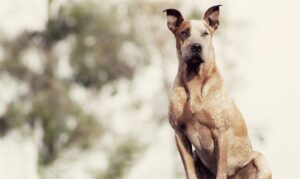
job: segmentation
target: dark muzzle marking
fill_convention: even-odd
[[[202,63],[204,63],[204,61],[202,57],[202,47],[199,43],[195,43],[190,46],[190,57],[185,60],[186,65],[189,72],[193,72],[197,73]]]
[[[197,64],[198,63],[204,63],[204,60],[202,58],[202,46],[198,43],[194,43],[190,45],[190,57],[186,59],[186,61],[184,62],[189,63],[193,63],[191,64],[195,63]]]

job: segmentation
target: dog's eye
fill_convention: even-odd
[[[189,35],[189,29],[188,29],[186,30],[185,30],[180,33],[182,37],[187,38]]]
[[[206,31],[202,33],[201,36],[204,37],[210,34]]]

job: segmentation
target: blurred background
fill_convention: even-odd
[[[300,59],[299,50],[300,31],[298,1],[294,0],[280,1],[260,0],[245,1],[233,0],[219,1],[187,0],[183,1],[155,0],[146,1],[138,0],[9,0],[0,0],[0,179],[135,179],[139,178],[150,179],[181,179],[185,178],[182,164],[174,142],[174,133],[167,120],[168,93],[176,72],[177,64],[174,38],[167,28],[165,15],[161,12],[167,8],[178,8],[187,19],[200,19],[204,11],[212,4],[221,3],[221,24],[214,38],[217,63],[225,80],[226,85],[245,118],[254,149],[261,151],[266,157],[273,172],[274,178],[299,178],[298,165],[300,158],[300,121]]]

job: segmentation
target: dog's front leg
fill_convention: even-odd
[[[179,121],[183,119],[184,107],[187,100],[187,95],[184,87],[180,86],[175,86],[171,92],[170,96],[169,113],[169,118],[171,126],[175,129],[176,128]]]
[[[227,158],[228,144],[226,132],[226,128],[225,127],[222,127],[215,129],[213,132],[214,137],[216,141],[217,153],[217,160],[218,158],[217,165],[217,174],[216,179],[226,179],[227,177]]]
[[[182,133],[178,131],[177,131],[175,136],[176,142],[176,144],[182,160],[186,174],[187,179],[197,179],[196,173],[195,170],[195,166],[193,158],[192,147],[191,143],[189,141],[186,136]]]

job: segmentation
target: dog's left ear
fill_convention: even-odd
[[[212,29],[217,30],[217,29],[219,25],[219,14],[220,12],[219,7],[222,5],[215,5],[217,6],[210,7],[205,13],[203,17],[203,21],[204,19],[207,23]]]
[[[167,25],[170,31],[172,31],[174,33],[179,26],[184,20],[183,16],[181,15],[180,11],[179,11],[175,9],[167,9],[162,12],[166,12],[167,16]]]

